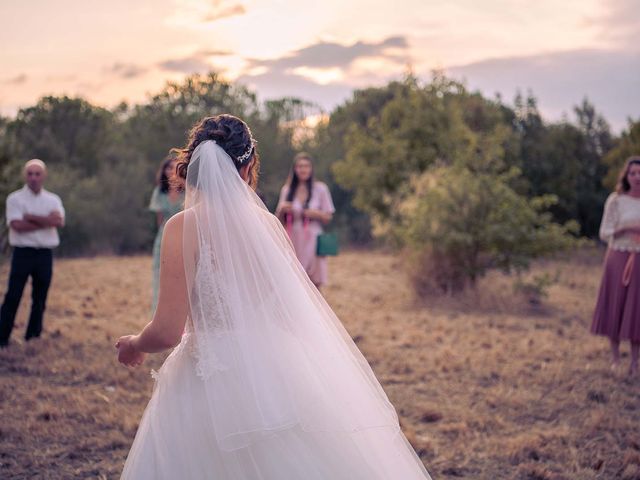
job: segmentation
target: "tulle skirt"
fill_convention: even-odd
[[[274,431],[264,431],[247,446],[228,451],[219,447],[203,379],[196,374],[196,361],[187,342],[183,341],[167,359],[158,373],[152,397],[143,416],[122,475],[122,479],[161,479],[270,480],[407,480],[430,478],[423,466],[399,428],[380,427],[349,432],[307,431],[297,424]]]

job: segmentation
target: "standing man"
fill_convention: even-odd
[[[32,276],[32,303],[29,321],[25,336],[26,340],[40,336],[47,295],[52,276],[52,249],[59,245],[58,228],[64,225],[64,209],[59,196],[45,190],[43,186],[47,171],[45,163],[37,158],[27,161],[24,167],[25,184],[23,188],[10,194],[6,202],[6,217],[9,228],[9,244],[14,247],[7,291],[0,312],[0,347],[7,347],[17,311],[28,276]]]

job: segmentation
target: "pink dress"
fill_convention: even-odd
[[[325,285],[328,279],[327,258],[316,256],[317,236],[323,232],[321,221],[305,219],[303,213],[304,205],[295,198],[292,203],[293,219],[289,218],[284,222],[295,249],[297,257],[314,284],[318,286]],[[326,184],[319,182],[314,182],[308,208],[322,211],[328,213],[333,213],[335,210],[329,189]],[[286,201],[289,186],[285,185],[281,190],[278,208]]]

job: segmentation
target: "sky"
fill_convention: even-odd
[[[261,99],[294,96],[315,102],[327,112],[350,97],[354,89],[381,85],[410,71],[427,81],[435,68],[492,98],[497,94],[510,103],[518,91],[533,92],[546,119],[553,121],[572,116],[572,108],[586,96],[618,132],[627,126],[628,118],[640,119],[640,0],[450,0],[446,2],[430,0],[323,0],[143,0],[0,0],[0,66],[0,114],[12,116],[22,107],[34,104],[41,95],[77,95],[109,108],[122,101],[143,102],[149,94],[159,91],[167,81],[178,81],[190,74],[216,70],[229,80],[240,82],[255,90]]]

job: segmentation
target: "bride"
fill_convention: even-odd
[[[186,184],[185,210],[167,221],[162,241],[159,301],[153,320],[137,335],[122,336],[117,343],[119,361],[128,366],[139,366],[147,354],[175,347],[157,374],[153,395],[142,418],[122,475],[123,479],[320,480],[399,480],[430,479],[429,475],[400,430],[396,413],[368,364],[326,302],[305,274],[279,221],[268,212],[253,190],[256,184],[259,159],[250,130],[243,121],[228,114],[204,119],[192,129],[186,149],[180,150],[177,172]]]

